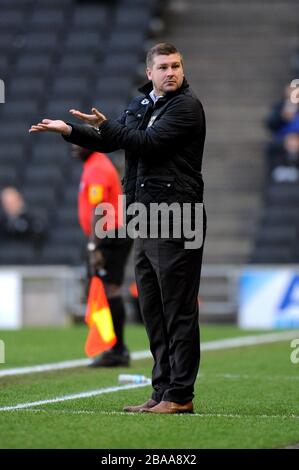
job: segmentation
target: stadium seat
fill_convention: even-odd
[[[44,77],[34,76],[36,77],[14,77],[10,80],[9,85],[9,93],[15,98],[29,98],[34,99],[32,98],[40,97],[45,91],[45,81]]]
[[[0,246],[0,263],[3,267],[3,265],[25,265],[32,264],[32,260],[34,259],[35,255],[35,250],[33,245],[31,242],[23,241],[17,241],[9,240],[4,242],[3,240]]]
[[[19,143],[7,143],[3,142],[0,147],[0,169],[2,164],[6,164],[9,163],[15,167],[16,168],[20,167],[25,163],[26,155],[25,148]]]
[[[108,96],[118,97],[122,98],[130,96],[132,90],[133,84],[133,80],[129,77],[123,76],[125,77],[108,77],[100,78],[97,83],[96,88],[97,92],[99,96],[107,97]]]
[[[86,51],[96,50],[101,51],[102,47],[102,35],[98,31],[94,31],[90,32],[88,31],[83,33],[83,32],[79,30],[75,32],[71,32],[67,37],[64,47],[66,47],[67,51],[74,50],[72,51],[77,51],[88,50]]]
[[[8,49],[15,45],[15,35],[11,32],[5,32],[1,30],[0,31],[0,47],[1,55],[6,53]]]
[[[52,231],[51,235],[50,240],[53,244],[64,245],[70,245],[74,244],[77,246],[82,246],[82,247],[86,245],[86,238],[83,233],[80,227],[72,227],[71,231],[68,227],[60,227]]]
[[[115,20],[116,27],[117,29],[122,27],[133,28],[131,29],[138,28],[141,30],[146,30],[146,26],[147,27],[151,17],[150,12],[148,5],[141,9],[140,7],[132,5],[131,6],[126,4],[124,7],[118,9]]]
[[[20,120],[28,116],[32,117],[38,115],[38,104],[35,100],[23,99],[15,100],[17,99],[11,99],[13,100],[8,100],[6,104],[1,111],[1,115],[2,119],[9,120],[16,120],[14,119]]]
[[[62,207],[58,208],[58,219],[59,224],[65,227],[65,226],[74,227],[78,228],[79,226],[77,210],[77,207],[72,205],[65,205]]]
[[[59,9],[51,8],[48,9],[44,8],[40,8],[33,13],[30,25],[31,30],[35,31],[42,30],[48,32],[57,30],[61,28],[62,29],[64,25],[65,17],[65,13]]]
[[[18,172],[16,167],[12,164],[6,164],[8,165],[1,164],[0,167],[0,188],[2,188],[5,186],[14,186],[18,185]]]
[[[55,146],[50,146],[45,143],[38,143],[33,146],[32,153],[31,163],[34,167],[34,165],[41,165],[56,166],[62,168],[70,164],[71,161],[69,147],[62,141],[62,146],[54,145]]]
[[[136,72],[139,62],[139,55],[134,52],[130,53],[126,52],[122,53],[118,52],[119,53],[115,53],[108,56],[105,61],[105,69],[108,75],[112,77],[114,73],[116,76],[122,76],[125,74],[133,74]]]
[[[93,69],[96,60],[93,52],[89,53],[87,51],[84,53],[79,53],[75,55],[70,53],[64,55],[59,65],[59,70],[63,77],[65,76],[65,73],[72,72],[84,72],[83,77],[86,77],[88,71]]]
[[[109,44],[110,52],[118,52],[131,50],[138,54],[138,52],[142,51],[141,46],[144,42],[145,36],[144,30],[136,30],[126,29],[124,30],[117,30],[113,35]]]
[[[275,207],[267,209],[262,219],[262,225],[270,228],[274,231],[276,227],[280,227],[282,225],[293,225],[299,223],[298,216],[298,209],[295,205],[294,207]]]
[[[82,7],[77,7],[72,20],[74,27],[82,29],[83,28],[90,28],[94,27],[99,30],[102,30],[103,27],[107,26],[108,16],[107,10],[104,5],[97,5],[95,6],[91,5],[87,5]]]
[[[26,202],[27,202],[30,209],[39,211],[47,218],[55,208],[57,201],[56,193],[55,188],[47,187],[43,187],[37,186],[33,188],[29,186],[24,185],[22,191]]]
[[[83,77],[71,76],[65,76],[64,78],[56,79],[53,86],[53,93],[56,95],[60,95],[66,97],[71,97],[78,98],[78,96],[84,96],[89,85],[90,81],[87,76]]]
[[[24,176],[25,185],[35,187],[35,185],[44,185],[52,188],[56,188],[56,190],[61,190],[63,185],[64,178],[61,169],[55,165],[37,165],[33,166],[33,165],[28,166]]]
[[[29,53],[25,53],[19,57],[16,64],[16,68],[17,76],[22,78],[26,75],[29,75],[36,79],[38,73],[38,77],[39,77],[48,73],[50,69],[52,60],[51,56],[35,52],[31,52]]]
[[[28,124],[26,121],[25,123],[23,119],[21,120],[14,120],[13,122],[13,126],[11,122],[2,122],[0,128],[0,141],[2,142],[6,142],[11,141],[16,142],[16,141],[20,142],[21,140],[28,139]]]
[[[58,45],[58,34],[54,32],[31,32],[24,36],[24,44],[28,51],[53,51]]]
[[[49,102],[46,108],[45,113],[46,116],[52,119],[66,119],[69,121],[73,121],[74,119],[68,111],[72,108],[83,109],[83,102],[75,96],[68,99],[69,100],[64,100],[56,98]]]
[[[269,204],[277,204],[281,205],[284,203],[288,205],[290,204],[294,204],[299,202],[299,186],[295,183],[291,183],[287,184],[278,184],[272,185],[268,188],[267,195],[267,200]]]
[[[278,226],[274,227],[264,227],[260,228],[257,235],[256,240],[257,245],[263,244],[268,245],[284,245],[290,246],[295,242],[297,234],[296,228],[292,226]]]
[[[82,264],[82,250],[78,248],[77,244],[69,245],[71,244],[63,244],[59,245],[56,243],[50,243],[45,245],[41,254],[41,262],[44,264],[55,265],[59,264],[64,265],[72,265],[74,266]]]
[[[10,32],[15,31],[22,26],[23,20],[24,22],[25,12],[20,10],[16,8],[4,8],[2,5],[2,1],[1,4],[0,28],[1,31],[8,31]]]
[[[0,62],[1,78],[3,79],[5,78],[9,68],[9,63],[8,58],[3,55],[1,55],[0,58]]]
[[[263,246],[255,249],[249,260],[250,263],[257,264],[270,264],[291,263],[295,262],[294,256],[292,250],[288,247],[279,246],[271,247]]]

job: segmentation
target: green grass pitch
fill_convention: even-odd
[[[150,397],[151,386],[128,390],[122,390],[97,396],[41,405],[22,410],[0,411],[0,448],[56,448],[141,449],[270,448],[279,448],[299,442],[299,364],[293,364],[290,359],[290,340],[274,343],[203,352],[199,376],[195,385],[195,415],[171,415],[123,414],[122,407],[127,404],[138,404]],[[0,377],[0,407],[54,398],[118,385],[118,374],[123,373],[136,373],[151,376],[152,362],[149,358],[132,362],[131,368],[93,369],[83,367],[40,373]],[[9,368],[82,358],[86,331],[85,326],[72,326],[67,328],[25,329],[18,331],[1,331],[0,338],[5,342],[6,364],[0,364],[0,371]],[[202,325],[202,342],[219,339],[263,333],[242,331],[233,326],[208,326]],[[132,352],[149,348],[143,327],[129,325],[126,330],[127,342]]]

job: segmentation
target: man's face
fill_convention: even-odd
[[[175,53],[168,55],[155,55],[153,58],[153,63],[151,67],[146,70],[148,79],[152,81],[154,90],[156,96],[162,96],[169,92],[173,92],[180,88],[182,84],[184,78],[183,65],[182,67],[181,57],[179,53]]]

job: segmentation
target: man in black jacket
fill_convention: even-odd
[[[154,361],[152,377],[153,392],[151,398],[141,405],[124,407],[126,412],[146,412],[168,414],[193,412],[194,385],[198,371],[200,358],[200,347],[198,313],[198,296],[206,221],[203,205],[203,184],[201,172],[202,158],[205,136],[205,117],[201,103],[190,89],[184,76],[182,56],[172,44],[162,43],[153,47],[147,54],[147,76],[150,82],[140,89],[142,95],[134,99],[118,121],[111,121],[94,107],[90,115],[74,110],[70,111],[72,115],[89,123],[90,127],[45,119],[40,123],[31,127],[30,132],[51,131],[61,133],[67,141],[95,150],[109,152],[119,149],[125,149],[126,155],[124,186],[128,207],[134,202],[141,203],[147,208],[154,204],[178,204],[181,209],[187,204],[191,205],[190,218],[194,228],[201,221],[202,243],[194,249],[186,248],[187,235],[165,237],[161,230],[158,237],[140,237],[135,240],[135,271],[142,314],[150,342],[150,346]],[[202,211],[200,218],[197,209],[199,205]],[[178,223],[173,217],[171,227]],[[158,225],[160,231],[162,222],[160,218]],[[179,222],[186,225],[184,218]]]

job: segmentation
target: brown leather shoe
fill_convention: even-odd
[[[152,399],[149,399],[149,400],[142,404],[143,405],[131,406],[127,406],[123,408],[123,411],[128,412],[134,413],[135,412],[139,412],[146,411],[155,406],[159,403]]]
[[[161,401],[160,403],[153,407],[141,409],[143,410],[140,411],[145,412],[155,413],[166,414],[187,413],[193,413],[193,405],[192,401],[190,401],[185,404],[181,404],[173,402],[165,401]]]

